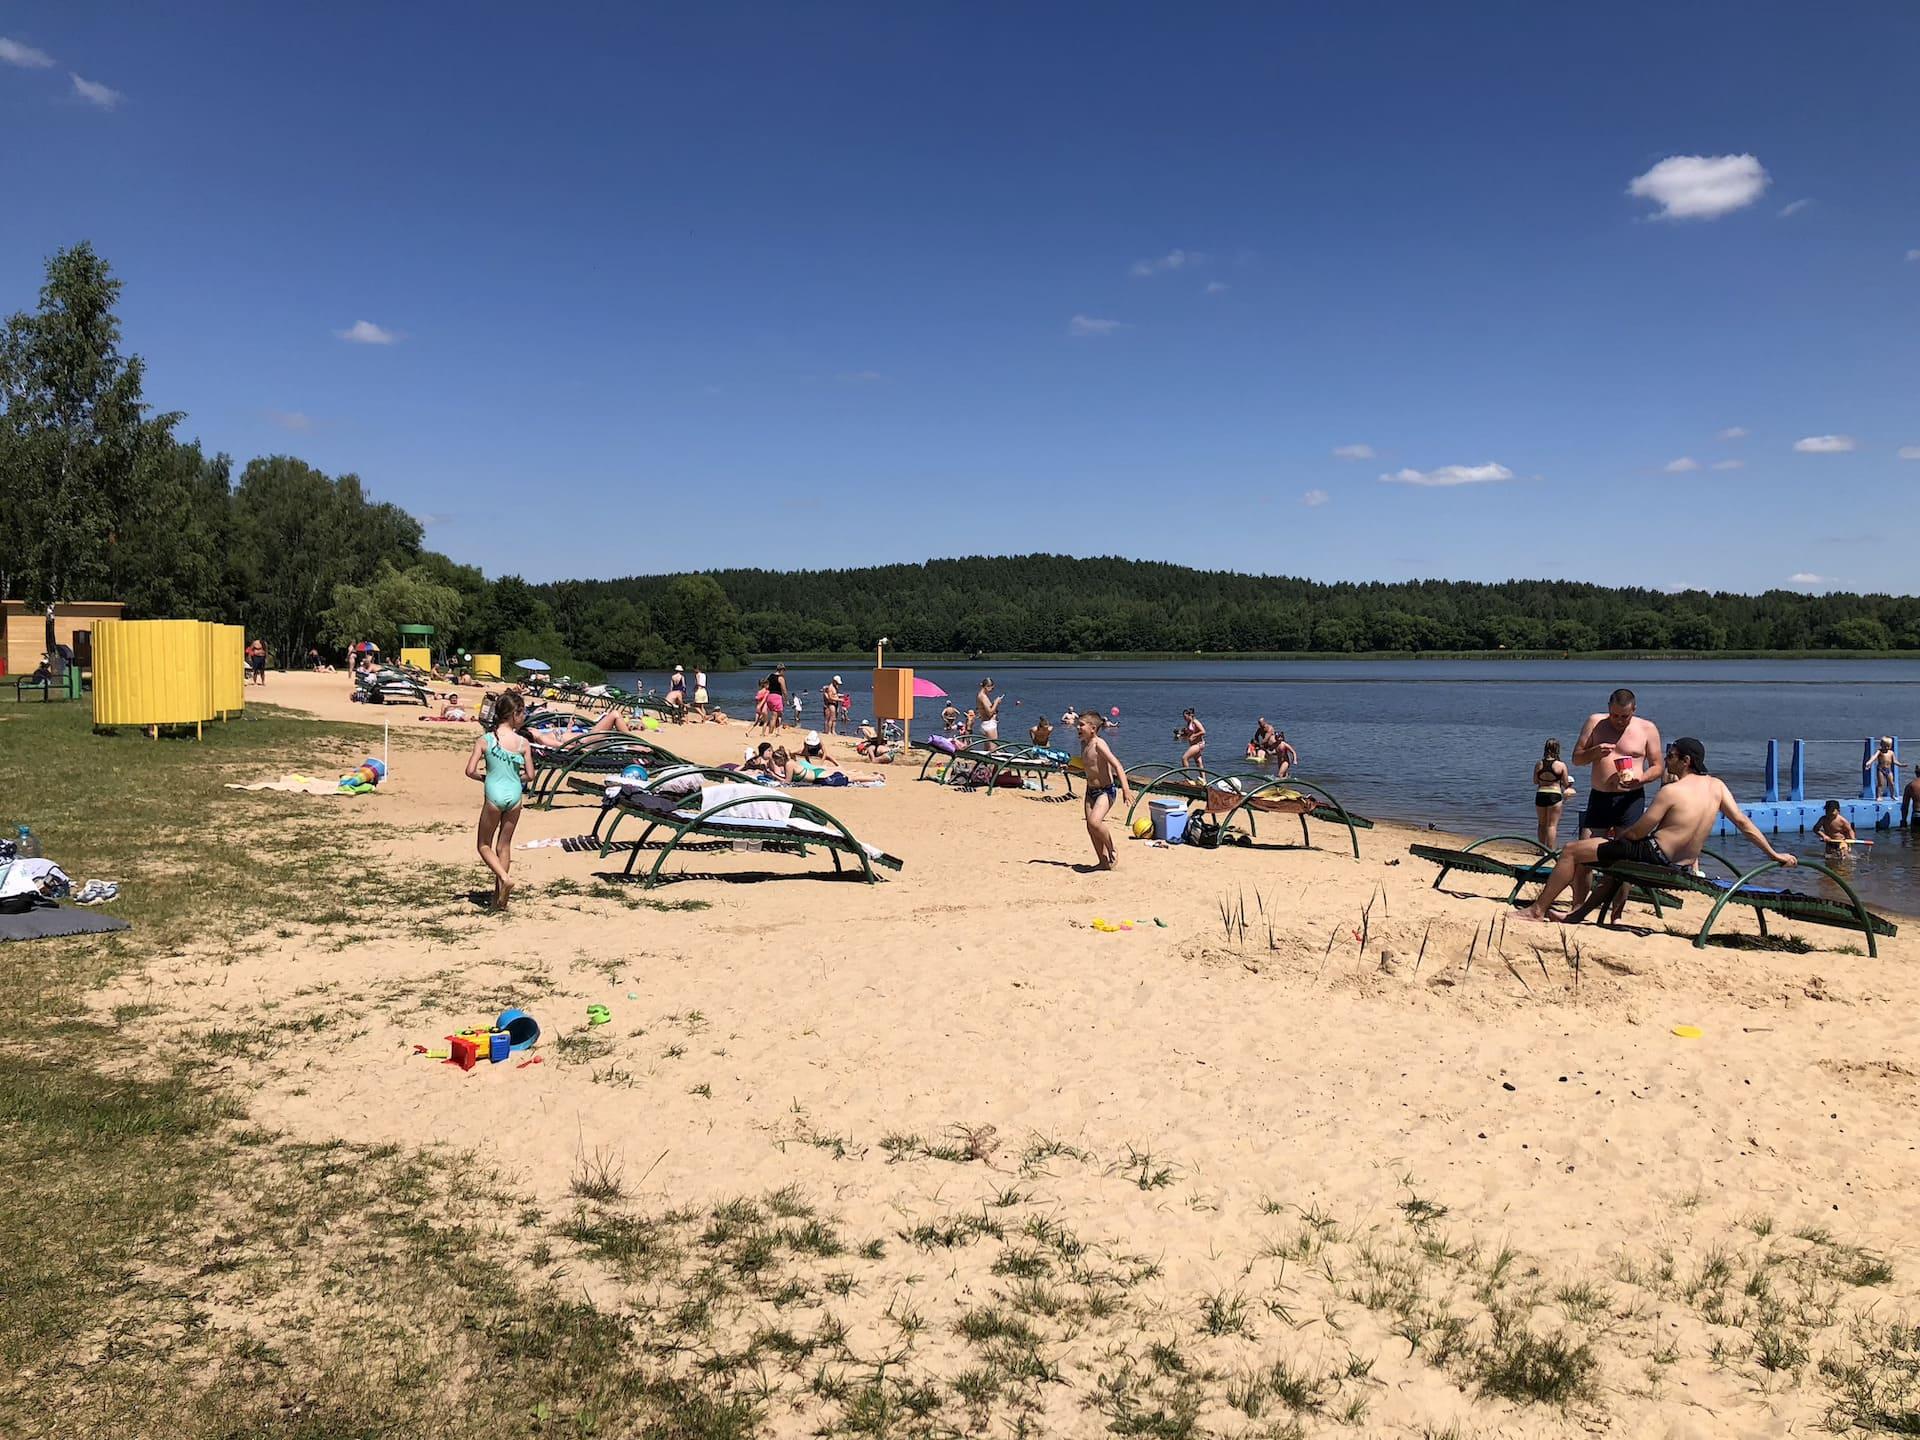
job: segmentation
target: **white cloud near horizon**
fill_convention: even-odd
[[[1208,258],[1204,253],[1175,248],[1160,258],[1137,260],[1128,271],[1135,278],[1148,278],[1161,273],[1176,272],[1189,267],[1204,265]]]
[[[1793,448],[1797,453],[1822,454],[1845,453],[1855,450],[1856,442],[1851,436],[1828,434],[1805,437],[1795,442]]]
[[[76,73],[70,72],[70,77],[74,91],[90,104],[109,111],[116,109],[125,98],[123,94],[102,83],[87,80]]]
[[[389,330],[367,320],[360,320],[347,330],[335,332],[339,339],[357,344],[388,345],[396,344],[402,337],[398,332]]]
[[[302,432],[311,430],[316,422],[304,412],[292,411],[268,410],[268,418],[275,424],[290,431]]]
[[[1077,337],[1109,337],[1123,327],[1123,322],[1115,320],[1092,317],[1082,314],[1075,314],[1068,323],[1067,330],[1069,335]]]
[[[24,43],[0,35],[0,61],[22,68],[40,69],[51,68],[55,62],[50,55]]]
[[[1900,447],[1897,452],[1897,457],[1902,460],[1915,461],[1920,461],[1920,445],[1913,445]]]
[[[1738,459],[1724,459],[1713,463],[1712,469],[1718,471],[1725,471],[1736,470],[1744,467],[1745,461]]]
[[[1722,440],[1734,440],[1748,437],[1750,433],[1746,427],[1736,425],[1725,428],[1718,432],[1718,438]]]
[[[1329,502],[1330,497],[1327,491],[1318,488],[1306,491],[1302,497],[1302,503],[1305,507],[1312,508],[1323,506]]]
[[[1788,577],[1789,583],[1808,586],[1823,585],[1832,583],[1832,578],[1809,572],[1796,572]]]
[[[1810,198],[1804,198],[1791,201],[1778,212],[1778,218],[1788,218],[1801,212],[1813,203]]]
[[[1713,219],[1753,204],[1766,189],[1771,178],[1754,155],[1743,154],[1718,156],[1676,155],[1662,160],[1629,184],[1628,195],[1652,200],[1661,207],[1656,219]]]
[[[1406,468],[1379,477],[1380,482],[1403,484],[1422,487],[1454,487],[1473,484],[1500,482],[1513,479],[1513,472],[1497,462],[1477,466],[1447,465],[1428,471]]]
[[[1376,458],[1376,453],[1371,446],[1365,443],[1357,443],[1337,446],[1331,452],[1334,457],[1346,460],[1370,460]]]
[[[1683,456],[1670,461],[1663,467],[1665,473],[1683,473],[1695,471],[1701,468],[1699,462],[1689,456]]]

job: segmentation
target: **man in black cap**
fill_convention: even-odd
[[[1705,746],[1695,737],[1682,737],[1667,747],[1664,756],[1664,784],[1643,815],[1613,839],[1592,838],[1573,841],[1563,849],[1551,875],[1532,904],[1519,910],[1517,919],[1556,920],[1549,910],[1552,901],[1594,866],[1625,861],[1692,869],[1716,821],[1723,817],[1774,861],[1792,867],[1797,857],[1777,851],[1741,809],[1724,783],[1707,772]],[[1575,922],[1605,900],[1601,898],[1578,907],[1565,918]]]

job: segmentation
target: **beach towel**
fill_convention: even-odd
[[[701,789],[700,810],[705,811],[716,805],[749,796],[756,797],[752,802],[728,810],[719,818],[729,823],[744,821],[789,822],[791,815],[791,806],[787,801],[771,798],[758,798],[767,794],[762,787],[748,784],[706,785]]]
[[[330,795],[342,793],[338,777],[330,779],[290,773],[277,778],[245,783],[227,783],[226,788],[248,791],[270,791],[316,795]]]

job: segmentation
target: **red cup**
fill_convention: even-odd
[[[1615,756],[1614,761],[1617,772],[1624,773],[1631,770],[1636,763],[1634,757],[1628,756]]]

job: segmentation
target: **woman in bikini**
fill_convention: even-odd
[[[1533,769],[1533,778],[1539,844],[1550,852],[1557,852],[1557,833],[1566,796],[1572,792],[1573,786],[1567,767],[1561,759],[1561,744],[1557,738],[1550,738],[1545,743],[1542,756]]]
[[[496,706],[493,727],[475,740],[465,771],[468,778],[484,783],[484,798],[477,831],[477,852],[495,878],[493,909],[505,910],[513,885],[509,877],[512,839],[520,815],[524,787],[534,779],[534,760],[527,740],[518,727],[525,716],[525,702],[511,690],[502,696]]]
[[[1183,725],[1173,733],[1176,740],[1187,742],[1187,747],[1182,756],[1182,766],[1192,768],[1200,767],[1203,761],[1207,733],[1203,724],[1198,719],[1193,708],[1189,707],[1183,713]]]
[[[1096,712],[1080,712],[1077,720],[1085,782],[1084,815],[1087,831],[1096,855],[1096,868],[1106,870],[1114,868],[1117,859],[1114,844],[1106,822],[1117,798],[1131,805],[1132,797],[1125,768],[1100,733],[1106,722]]]

